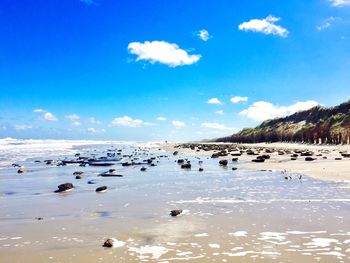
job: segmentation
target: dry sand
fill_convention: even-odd
[[[244,162],[238,165],[242,169],[255,170],[285,170],[290,173],[296,173],[305,175],[316,179],[346,183],[350,187],[350,158],[342,158],[342,160],[334,160],[338,157],[342,157],[339,152],[342,151],[346,151],[350,153],[350,145],[310,145],[291,143],[272,143],[268,144],[262,143],[256,144],[240,144],[237,146],[242,146],[254,149],[259,149],[263,148],[281,150],[305,150],[312,151],[316,154],[322,154],[322,156],[314,156],[318,159],[310,162],[304,161],[305,157],[300,157],[296,160],[291,160],[290,154],[280,155],[277,152],[270,154],[271,158],[263,163],[255,163],[250,161],[256,157],[244,154],[238,158],[239,160]],[[211,156],[215,151],[194,151],[188,148],[174,148],[177,144],[171,144],[162,144],[161,146],[164,150],[171,151],[176,151],[192,154],[199,156]],[[220,157],[227,160],[230,156]],[[322,159],[325,155],[328,159]],[[221,143],[213,143],[217,145]]]

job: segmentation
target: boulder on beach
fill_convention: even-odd
[[[58,186],[58,190],[54,191],[57,192],[64,192],[71,191],[74,187],[72,183],[66,183],[62,184]]]
[[[77,179],[82,179],[82,176],[80,175],[78,175],[74,178]]]
[[[305,161],[313,161],[317,159],[310,156],[306,157],[305,156]]]
[[[201,166],[199,169],[199,172],[205,171],[204,170]]]
[[[171,216],[175,217],[181,214],[183,211],[182,209],[178,209],[174,210],[171,210],[170,213]]]
[[[102,193],[107,191],[107,186],[102,186],[95,189],[97,190],[94,190],[98,193]]]
[[[221,160],[220,159],[219,164],[223,166],[227,166],[228,162],[227,160]]]
[[[104,242],[103,247],[105,247],[109,248],[113,247],[114,240],[112,239],[108,239]]]
[[[146,171],[146,167],[142,167],[141,169],[140,167],[140,171]]]
[[[190,169],[191,168],[191,164],[189,163],[185,163],[187,164],[182,164],[181,167],[183,169]]]
[[[18,172],[20,174],[25,172],[27,170],[23,167],[21,167],[17,170],[17,174]]]

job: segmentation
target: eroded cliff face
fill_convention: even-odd
[[[319,143],[330,144],[350,144],[350,101],[331,108],[327,108],[318,106],[306,111],[302,111],[286,117],[265,121],[257,127],[244,129],[236,134],[213,140],[220,142],[258,143],[259,142],[276,142],[280,141],[291,142]]]

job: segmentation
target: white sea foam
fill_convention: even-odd
[[[323,247],[321,248],[328,247],[333,243],[338,244],[339,244],[339,241],[337,239],[323,238],[313,238],[311,242],[305,243],[303,244],[311,248]]]
[[[206,237],[209,235],[206,233],[198,233],[200,234],[195,234],[194,237]]]
[[[145,255],[151,255],[153,259],[159,259],[160,257],[168,252],[168,249],[164,247],[160,246],[153,246],[145,245],[147,246],[135,247],[129,247],[129,251],[132,252],[139,254],[139,258],[141,259],[145,258]]]
[[[235,231],[237,232],[229,233],[227,233],[231,236],[240,237],[246,237],[247,236],[247,232],[245,231]]]

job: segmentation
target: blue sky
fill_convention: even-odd
[[[231,0],[211,1],[175,1],[49,0],[23,1],[1,0],[0,5],[0,137],[51,139],[162,140],[179,141],[217,137],[230,134],[244,127],[255,126],[265,119],[286,115],[319,104],[331,106],[348,100],[350,95],[350,0],[301,0],[280,1],[276,0],[256,1]]]

